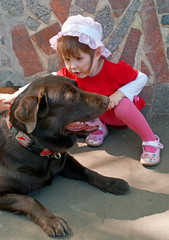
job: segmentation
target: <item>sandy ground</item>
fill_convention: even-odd
[[[160,136],[161,140],[165,147],[161,153],[161,161],[159,165],[152,167],[144,167],[139,163],[139,159],[141,152],[141,141],[139,137],[129,129],[121,130],[111,129],[102,146],[98,148],[91,148],[86,145],[84,139],[79,138],[76,145],[70,151],[82,164],[104,175],[116,177],[125,179],[130,184],[130,191],[127,195],[117,196],[103,192],[83,182],[66,179],[58,177],[54,180],[53,185],[45,188],[33,195],[37,199],[55,214],[65,219],[70,227],[70,233],[64,237],[58,237],[55,239],[76,240],[169,240],[169,146],[169,117],[163,117],[160,119],[154,119],[150,123],[155,133]],[[0,211],[0,240],[46,240],[50,239],[41,229],[41,228],[24,216],[15,215],[11,213]]]

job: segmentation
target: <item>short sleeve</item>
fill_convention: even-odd
[[[62,67],[59,71],[58,70],[56,75],[68,77],[67,75],[69,74],[67,72],[64,66],[63,69]]]
[[[58,71],[57,71],[56,75],[68,77],[71,79],[76,81],[76,76],[70,73],[66,68],[67,67],[64,67],[62,68]]]
[[[138,70],[134,69],[128,64],[125,61],[121,60],[118,65],[118,79],[119,83],[121,83],[123,85],[135,80],[136,79],[138,74]]]

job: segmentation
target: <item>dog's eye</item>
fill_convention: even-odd
[[[66,101],[68,101],[68,103],[73,103],[77,101],[78,99],[78,94],[76,89],[72,88],[68,90],[67,90],[64,95]]]

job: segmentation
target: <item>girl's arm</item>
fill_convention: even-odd
[[[143,74],[145,73],[139,72],[138,73],[137,77],[134,81],[130,82],[122,87],[117,90],[119,90],[129,99],[132,101],[133,101],[134,96],[136,96],[140,93],[143,88],[147,83],[148,80],[147,75]]]
[[[2,102],[6,104],[9,104],[14,101],[16,97],[28,87],[30,83],[20,88],[19,89],[19,90],[12,94],[5,94],[1,93],[0,96],[0,102]]]
[[[24,86],[20,87],[18,91],[19,91],[19,94],[18,95],[26,89],[30,84],[29,82],[28,84],[27,84]]]
[[[133,101],[134,96],[137,96],[141,91],[146,84],[147,82],[147,77],[144,73],[138,72],[137,78],[133,81],[128,83],[122,87],[117,90],[116,92],[109,96],[110,102],[108,108],[109,109],[111,109],[118,105],[121,99],[125,97],[126,97],[132,101]]]

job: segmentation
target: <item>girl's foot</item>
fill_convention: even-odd
[[[98,126],[99,124],[99,129],[96,131],[92,133],[86,138],[86,142],[88,146],[90,146],[94,147],[102,145],[104,138],[105,137],[107,136],[108,132],[108,130],[106,124],[102,123],[99,119],[96,119],[96,122]]]
[[[150,141],[146,141],[148,142],[143,141],[142,144],[143,148],[143,152],[141,156],[140,161],[143,165],[152,166],[158,164],[160,161],[160,149],[163,149],[163,144],[160,143],[160,140],[158,136],[156,135],[155,135],[157,139],[158,140]],[[154,152],[148,152],[146,151],[144,146],[151,146],[155,148],[157,150]]]

